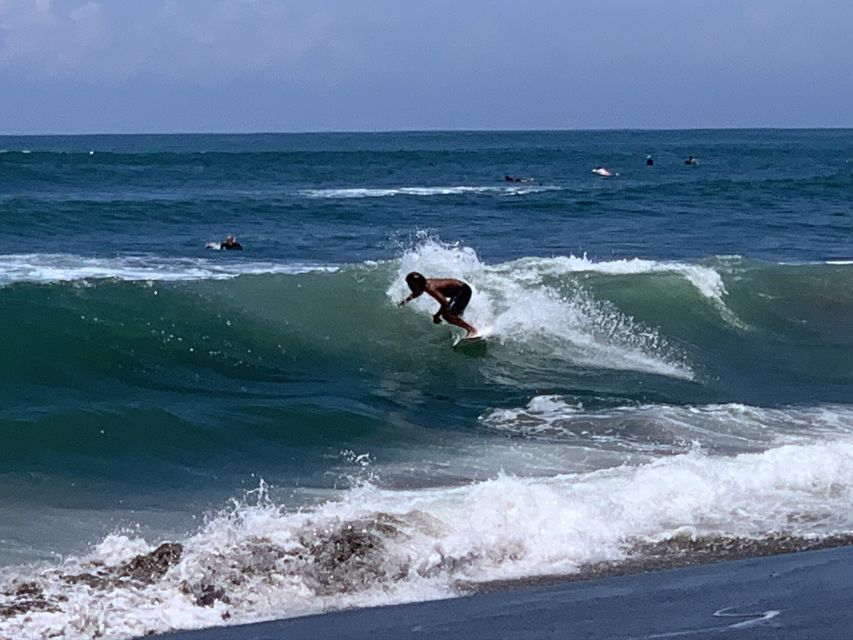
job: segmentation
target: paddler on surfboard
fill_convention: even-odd
[[[442,318],[447,322],[463,329],[467,332],[466,338],[476,337],[477,330],[460,318],[471,299],[472,291],[469,285],[457,279],[452,278],[438,279],[432,278],[428,279],[418,272],[410,272],[405,279],[412,293],[407,298],[400,302],[398,306],[403,306],[425,292],[435,299],[441,305],[439,309],[433,316],[434,324],[440,324]]]

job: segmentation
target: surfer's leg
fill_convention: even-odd
[[[442,316],[447,322],[464,329],[467,333],[466,337],[471,337],[476,334],[476,329],[461,319],[461,315],[467,306],[470,300],[472,292],[468,285],[463,285],[460,291],[449,301],[447,310]]]
[[[476,333],[476,329],[472,326],[467,323],[458,316],[446,313],[441,316],[449,323],[464,329],[467,333],[466,337],[473,337]]]

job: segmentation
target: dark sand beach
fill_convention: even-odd
[[[707,637],[835,640],[850,637],[853,547],[835,548],[721,562],[712,564],[545,585],[529,584],[454,599],[347,611],[256,624],[176,633],[159,636],[163,640],[304,640],[320,638],[386,640],[444,638],[550,640],[568,638],[607,639],[698,638]]]

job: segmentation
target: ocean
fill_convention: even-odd
[[[731,541],[820,540],[853,534],[853,130],[710,130],[692,131],[487,132],[0,137],[0,638],[129,638],[168,630],[248,622],[344,608],[451,597],[497,581],[570,574],[634,561],[646,554],[707,554]],[[408,271],[469,282],[475,292],[464,318],[494,332],[483,346],[454,351],[455,328],[430,322],[437,305],[425,296],[400,309]],[[233,233],[244,251],[207,249]],[[591,171],[603,164],[614,174],[606,179]]]

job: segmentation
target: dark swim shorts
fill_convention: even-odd
[[[452,315],[461,316],[469,303],[471,298],[472,292],[471,288],[467,284],[463,284],[453,296],[452,296],[448,302],[448,306],[447,311]]]

